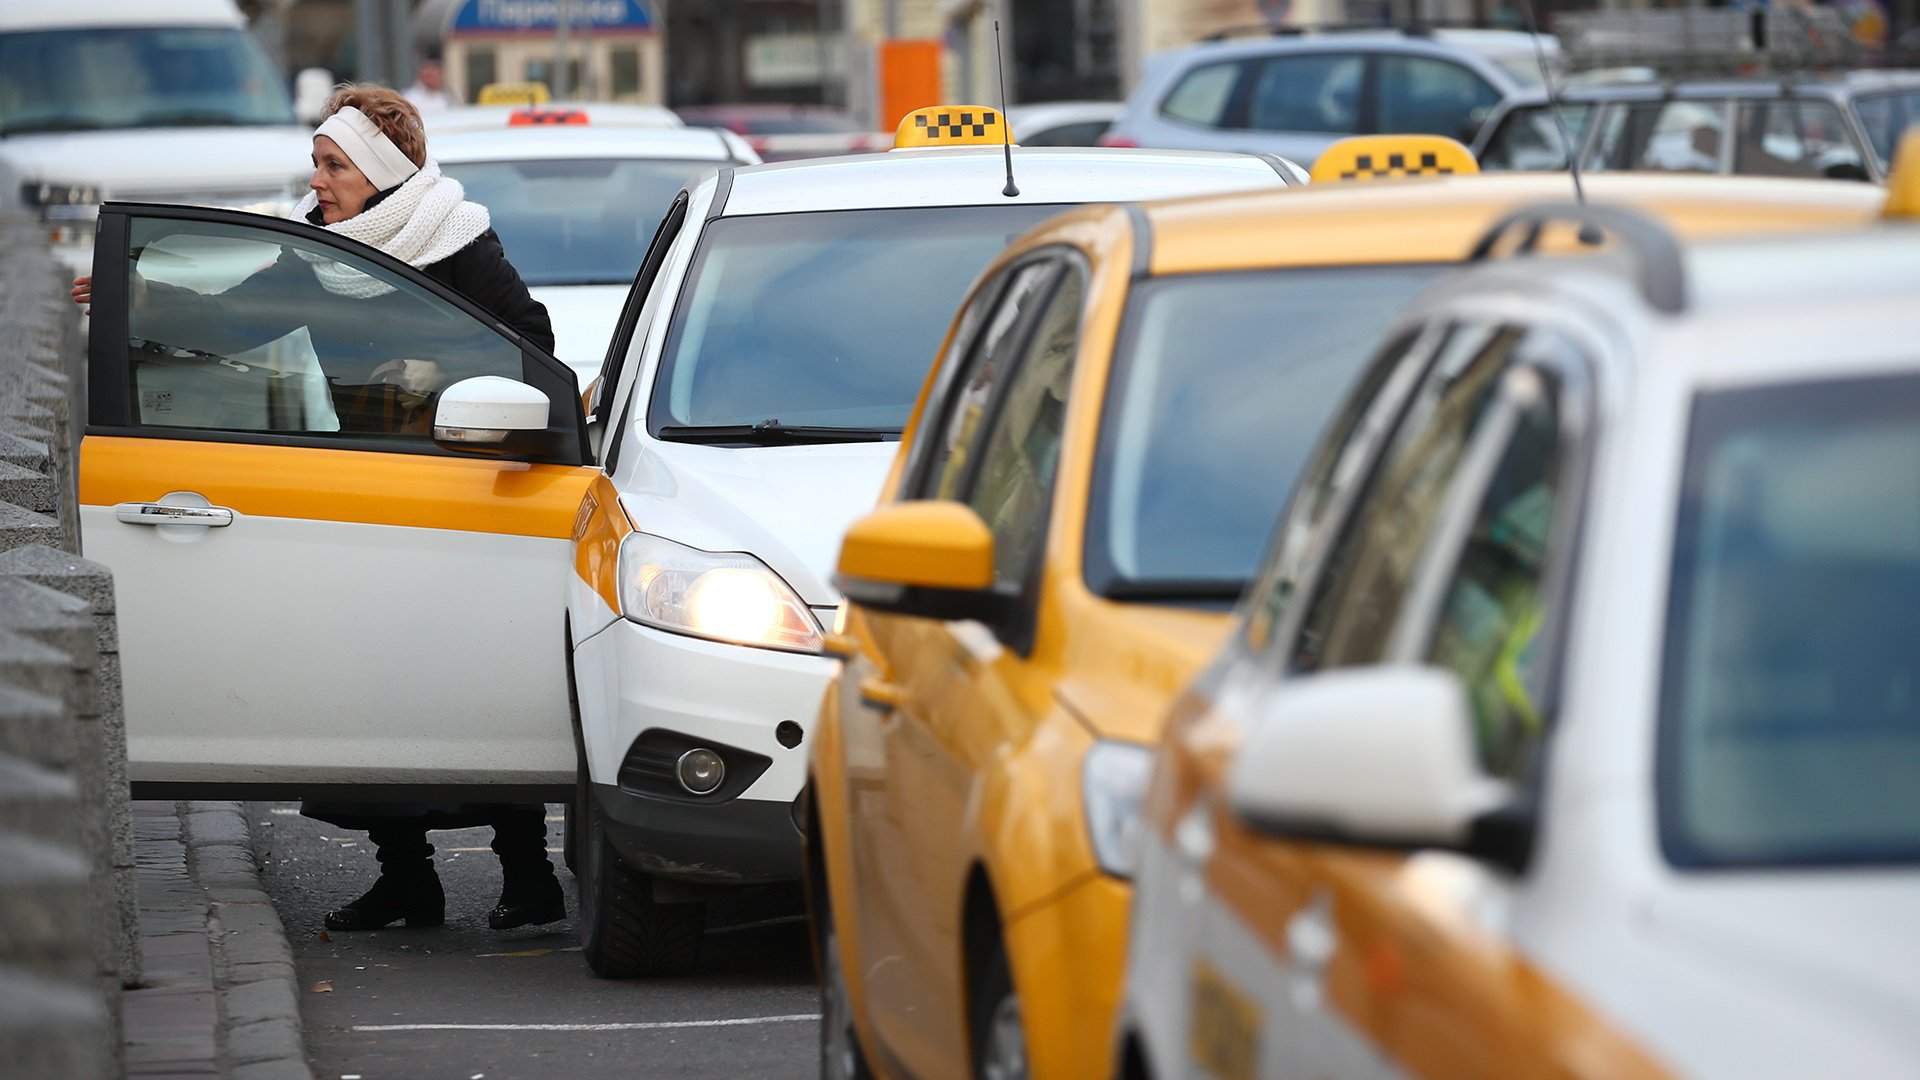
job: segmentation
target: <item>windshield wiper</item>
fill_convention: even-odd
[[[665,425],[658,430],[657,437],[663,440],[705,444],[739,444],[755,446],[780,446],[806,443],[873,442],[896,440],[902,435],[900,428],[866,428],[784,424],[775,417],[752,424],[722,425]]]

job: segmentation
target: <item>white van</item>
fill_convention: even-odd
[[[109,198],[217,206],[285,214],[304,190],[309,176],[310,132],[297,123],[283,75],[251,36],[233,0],[8,0],[0,5],[0,209],[37,213],[46,224],[56,253],[79,273],[90,267],[98,203]]]

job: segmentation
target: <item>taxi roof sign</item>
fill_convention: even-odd
[[[1462,144],[1445,136],[1412,134],[1351,136],[1337,141],[1320,154],[1310,172],[1310,182],[1365,181],[1424,176],[1477,174],[1480,170],[1472,152]]]
[[[1005,128],[1003,118],[997,109],[977,105],[943,105],[917,109],[903,117],[896,131],[894,149],[901,149],[978,145],[1000,145],[1010,137]]]
[[[576,126],[589,124],[589,116],[585,110],[576,108],[560,109],[547,109],[531,107],[513,110],[508,117],[508,127],[527,126],[569,125]]]
[[[550,90],[543,81],[511,83],[501,82],[484,85],[476,96],[475,105],[501,105],[522,104],[532,106],[542,105],[550,101]]]
[[[1889,219],[1920,220],[1920,130],[1913,130],[1904,136],[1898,145],[1887,179],[1888,194],[1883,209],[1883,216]]]

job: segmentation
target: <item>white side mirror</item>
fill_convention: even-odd
[[[1274,835],[1400,847],[1466,845],[1474,820],[1510,801],[1509,786],[1481,772],[1473,743],[1473,718],[1462,686],[1453,674],[1426,667],[1384,666],[1305,676],[1283,683],[1258,709],[1253,728],[1228,775],[1228,798],[1235,813],[1257,829]]]
[[[497,446],[506,441],[512,432],[541,431],[547,429],[551,402],[540,390],[515,380],[498,376],[480,376],[456,382],[442,392],[436,406],[434,422],[434,439],[439,442],[468,447]]]
[[[335,77],[329,69],[315,67],[301,70],[294,79],[294,107],[297,118],[304,123],[313,124],[319,121],[335,84]]]

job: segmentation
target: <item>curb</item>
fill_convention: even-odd
[[[128,1076],[159,1076],[192,1065],[235,1080],[313,1080],[306,1058],[292,955],[283,925],[262,886],[242,805],[235,802],[136,803],[141,884],[141,922],[152,984],[128,994]]]

